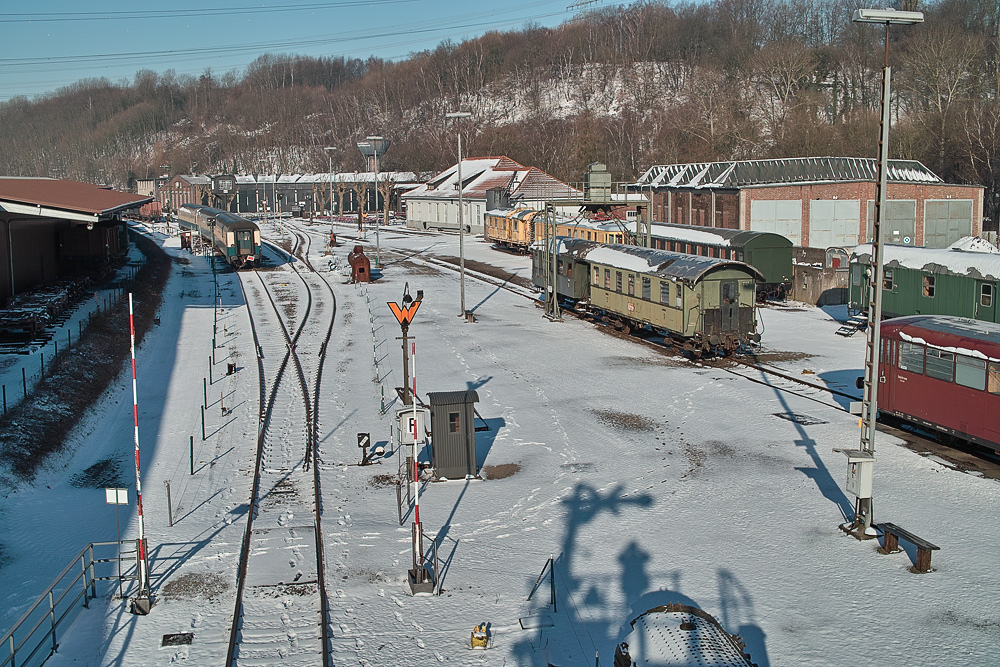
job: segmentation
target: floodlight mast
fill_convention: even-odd
[[[465,274],[464,251],[463,190],[463,184],[461,172],[462,164],[461,129],[461,119],[471,117],[471,112],[452,112],[445,115],[445,119],[455,119],[459,122],[458,133],[458,160],[457,167],[458,209],[459,238],[460,242],[460,317],[467,317],[465,297]]]
[[[880,368],[880,333],[884,271],[884,245],[881,238],[881,224],[885,214],[887,195],[887,175],[891,69],[889,65],[889,29],[891,25],[910,25],[923,22],[923,13],[888,9],[857,9],[851,21],[861,23],[885,24],[885,39],[881,105],[881,117],[877,171],[877,188],[875,210],[871,233],[872,250],[870,264],[868,323],[863,397],[861,419],[860,451],[868,455],[874,456],[877,413],[877,396],[881,373]],[[860,539],[874,536],[871,493],[867,498],[857,497],[855,515],[852,524],[846,524],[843,528]]]
[[[378,148],[384,138],[381,136],[367,136],[365,139],[371,143],[373,150],[374,188],[374,200],[376,235],[376,264],[381,266],[380,259],[380,247],[379,230],[380,224],[379,213],[378,192],[379,186],[378,181],[379,175],[378,152]]]

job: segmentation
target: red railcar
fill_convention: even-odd
[[[878,404],[879,410],[896,417],[989,448],[1000,455],[1000,325],[990,322],[940,315],[917,315],[883,321],[881,327],[882,349]]]

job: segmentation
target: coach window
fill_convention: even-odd
[[[610,291],[610,273],[611,275],[610,269],[605,268],[604,273],[604,288]]]
[[[954,373],[954,353],[930,348],[926,350],[926,356],[925,367],[927,376],[949,382],[953,381]]]
[[[993,394],[1000,394],[1000,362],[991,361],[988,366],[987,387],[988,391]]]
[[[883,290],[892,291],[893,287],[893,269],[884,269],[883,284]]]
[[[623,277],[621,271],[616,271],[616,291],[620,293],[622,292],[623,284]]]
[[[628,293],[631,297],[635,295],[635,276],[632,274],[628,274]]]
[[[565,266],[563,260],[559,259],[557,261],[557,274],[560,275],[565,275]]]
[[[981,286],[981,290],[980,305],[987,308],[992,307],[993,293],[993,284],[983,283]]]
[[[660,303],[669,305],[670,291],[670,283],[666,281],[660,281]]]
[[[651,300],[651,278],[643,276],[642,281],[642,298],[645,300]]]
[[[933,298],[935,294],[935,276],[930,274],[923,276],[922,284],[922,294],[926,297]]]
[[[986,384],[986,361],[965,355],[956,355],[955,380],[957,384],[981,391],[985,390]]]
[[[903,341],[899,345],[898,361],[897,365],[901,370],[905,370],[913,373],[922,374],[924,369],[924,346],[919,344]]]
[[[600,283],[600,269],[597,267],[595,267],[594,270],[593,284],[597,287]]]

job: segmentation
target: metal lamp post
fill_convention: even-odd
[[[383,140],[383,136],[369,136],[365,139],[370,142],[373,150],[374,182],[374,207],[376,215],[376,264],[379,264],[380,251],[379,234],[380,221],[379,217],[378,196],[378,176],[379,172],[378,161],[378,147]]]
[[[852,524],[846,525],[845,529],[860,538],[873,536],[872,522],[871,471],[874,461],[878,386],[880,379],[880,331],[884,272],[883,247],[880,230],[886,206],[890,85],[891,71],[889,64],[889,29],[892,24],[909,25],[923,22],[923,13],[885,9],[859,9],[854,12],[852,21],[862,23],[885,24],[885,50],[882,85],[881,118],[877,172],[877,197],[872,232],[872,247],[869,290],[869,318],[864,381],[864,398],[862,403],[860,451],[845,450],[849,460],[849,491],[855,479],[867,479],[867,483],[853,486],[867,490],[857,494],[855,517]]]
[[[459,124],[457,135],[458,141],[457,185],[458,191],[458,216],[460,248],[460,304],[461,310],[459,316],[466,317],[465,293],[464,235],[463,202],[462,160],[461,133],[461,119],[471,117],[471,112],[454,112],[446,114],[446,119],[457,119]]]
[[[329,161],[329,171],[330,175],[329,186],[330,208],[331,222],[332,224],[332,218],[335,212],[334,209],[334,201],[333,196],[334,188],[333,183],[334,177],[332,165],[332,158],[337,149],[334,147],[325,147],[323,150],[327,152]]]

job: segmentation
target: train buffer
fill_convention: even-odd
[[[866,328],[868,323],[868,320],[866,316],[859,314],[850,317],[836,332],[838,334],[847,337],[853,336],[857,332]]]
[[[884,537],[883,550],[887,553],[894,553],[899,551],[898,540],[902,539],[914,545],[917,549],[917,556],[913,571],[921,573],[931,571],[931,552],[941,548],[890,522],[883,522],[874,526],[882,531]]]

